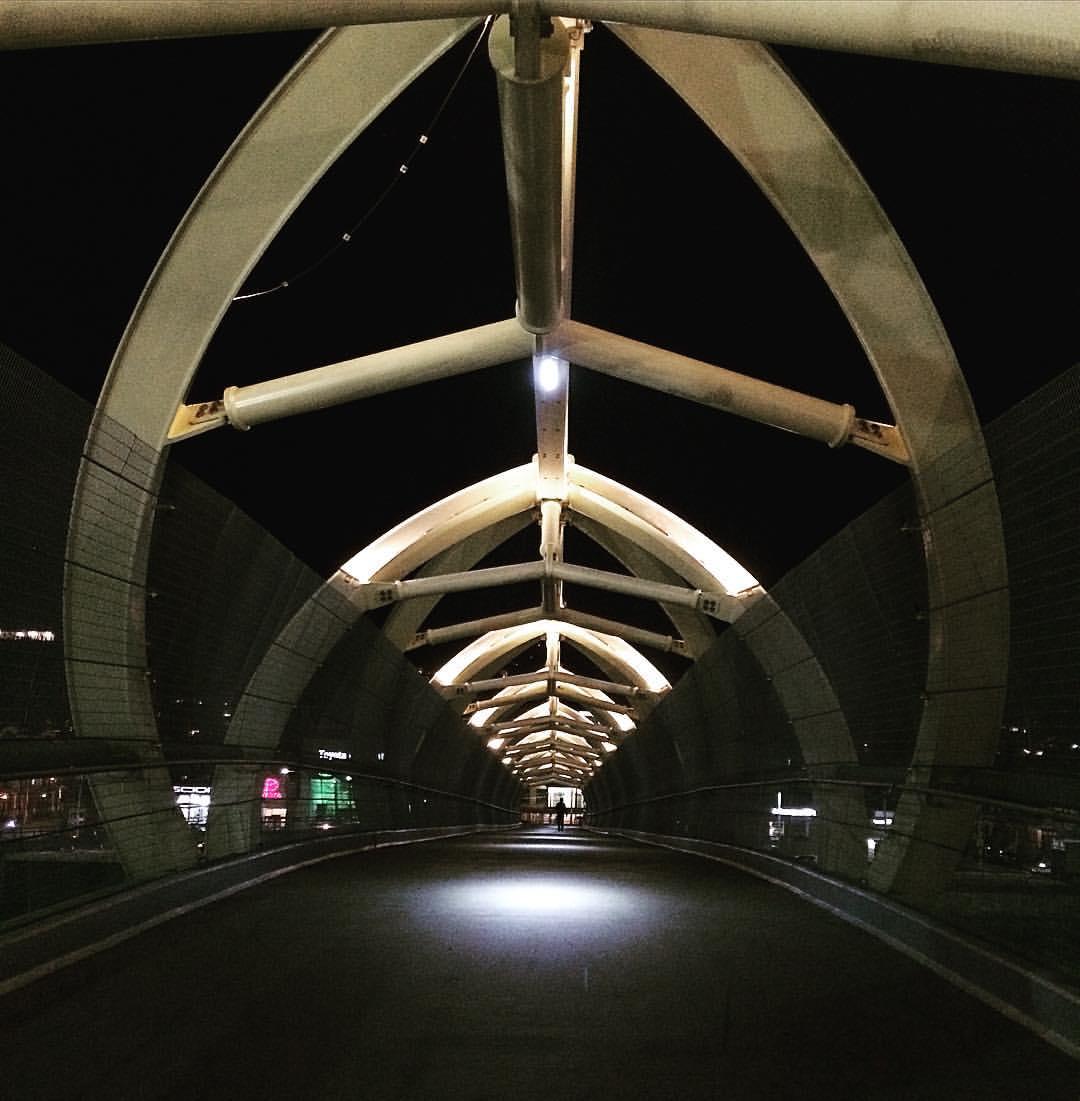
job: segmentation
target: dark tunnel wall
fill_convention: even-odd
[[[307,758],[323,740],[355,746],[355,771],[453,794],[455,799],[432,798],[425,822],[423,798],[400,794],[401,785],[371,781],[364,794],[381,825],[410,825],[503,820],[517,811],[517,785],[509,773],[398,650],[370,623],[362,619],[332,652],[289,721],[281,746],[225,745],[234,708],[274,639],[324,582],[244,511],[175,462],[170,462],[158,494],[149,556],[146,625],[148,662],[157,729],[144,732],[149,741],[159,735],[176,784],[211,784],[220,755]],[[0,730],[7,761],[74,761],[91,768],[95,751],[107,765],[112,749],[74,739],[65,683],[62,604],[66,539],[71,500],[92,410],[91,405],[0,344],[0,513],[0,565],[5,577],[0,643]],[[26,630],[49,632],[48,641],[26,637]],[[486,802],[512,809],[499,815]]]
[[[888,495],[781,580],[770,593],[812,649],[845,714],[860,764],[885,767],[907,765],[914,743],[926,665],[926,578],[912,491],[908,485]],[[736,632],[728,629],[604,769],[588,796],[594,811],[704,786],[799,776],[803,761],[798,742],[769,680]],[[641,829],[690,833],[708,825],[709,836],[715,836],[721,820],[681,799],[619,809],[619,823]],[[743,837],[740,811],[727,824]]]
[[[892,492],[852,522],[787,575],[772,589],[772,595],[814,652],[832,686],[847,721],[859,763],[866,766],[904,767],[910,761],[921,713],[921,693],[925,684],[927,660],[927,580],[918,514],[911,485],[905,485]]]
[[[694,798],[638,803],[642,799],[684,792],[719,783],[751,782],[787,773],[802,764],[799,746],[774,690],[740,637],[731,630],[725,632],[654,710],[638,734],[627,738],[618,752],[609,759],[587,792],[587,806],[606,824],[651,831],[727,839],[745,834],[738,796],[734,793],[722,801]]]
[[[164,739],[177,754],[179,746],[218,745],[225,739],[231,713],[271,645],[306,602],[320,591],[322,580],[234,504],[175,463],[170,464],[163,488],[150,559],[149,642],[159,726]],[[493,819],[492,803],[516,808],[516,783],[465,725],[404,656],[367,619],[359,619],[323,660],[286,724],[278,753],[317,764],[320,747],[348,751],[351,771],[375,779],[353,781],[367,786],[356,811],[365,818],[364,800],[398,826],[439,825]],[[386,793],[383,778],[463,796],[459,801]],[[228,743],[243,752],[243,738]]]
[[[0,612],[0,702],[0,738],[38,737],[71,728],[63,665],[62,602],[66,536],[72,495],[91,410],[87,403],[4,346],[0,345],[0,524],[0,568],[3,572],[3,601]],[[7,636],[26,629],[46,630],[53,636],[48,642]]]
[[[175,462],[169,462],[160,494],[148,568],[147,632],[155,707],[162,741],[197,746],[222,744],[235,705],[265,652],[296,611],[318,590],[322,580],[239,508]]]
[[[1064,769],[1075,776],[1080,760],[1080,700],[1080,514],[1080,364],[1034,393],[987,428],[987,445],[996,474],[1009,566],[1011,609],[1010,667],[1003,736],[998,762],[1010,767]]]
[[[351,769],[447,791],[460,792],[485,803],[517,807],[517,784],[509,772],[406,658],[367,619],[360,619],[340,640],[309,684],[286,730],[286,743],[300,752],[325,746],[349,752]]]
[[[984,432],[994,471],[1008,558],[1010,655],[1004,717],[996,761],[955,767],[934,781],[987,800],[971,843],[956,859],[977,864],[987,837],[1009,836],[1003,856],[1044,845],[1045,866],[1072,834],[1037,808],[1074,807],[1080,770],[1080,474],[1080,369],[1077,365],[988,425]],[[911,486],[903,486],[864,513],[783,578],[770,593],[811,647],[838,700],[851,735],[855,759],[836,763],[839,782],[863,786],[867,810],[848,823],[866,838],[875,812],[887,815],[912,758],[922,705],[929,641],[925,614],[928,596],[920,527]],[[784,722],[752,657],[736,662],[737,633],[729,630],[609,762],[586,794],[595,823],[767,847],[771,798],[782,786],[787,803],[814,800],[796,745],[778,734]],[[1003,826],[994,799],[1025,807],[1023,824]],[[771,770],[776,781],[749,795],[737,785]],[[746,714],[745,700],[754,700],[760,714]],[[731,754],[746,739],[747,754]]]

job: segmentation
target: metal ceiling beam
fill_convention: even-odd
[[[548,717],[542,721],[527,720],[529,725],[511,720],[504,720],[499,725],[507,729],[501,731],[501,735],[509,740],[520,739],[530,734],[542,733],[552,731],[582,738],[590,742],[609,742],[616,745],[635,732],[633,726],[623,732],[614,721],[609,722],[600,717],[595,721],[568,719],[564,717]],[[482,728],[486,730],[492,728],[490,724]]]
[[[741,601],[722,592],[707,592],[549,559],[545,561],[516,564],[406,580],[362,583],[352,587],[352,598],[361,608],[370,609],[413,598],[494,587],[551,578],[605,591],[691,608],[730,623],[744,610]],[[548,618],[557,618],[557,610],[547,609]]]
[[[559,580],[601,590],[690,608],[726,622],[731,622],[743,612],[743,602],[725,593],[688,588],[563,562],[555,562],[550,565],[549,572]]]
[[[503,755],[519,758],[523,761],[537,753],[552,754],[552,759],[567,760],[572,761],[580,767],[588,767],[592,760],[601,758],[601,754],[583,747],[569,746],[564,743],[559,743],[552,739],[548,741],[519,746],[505,747],[500,751]]]
[[[538,619],[508,627],[477,639],[438,672],[438,683],[446,684],[495,675],[515,656],[545,638],[551,625],[558,622],[561,639],[584,652],[609,678],[622,678],[645,687],[670,687],[667,679],[640,651],[619,637],[567,623]]]
[[[570,685],[563,684],[558,691],[552,692],[547,682],[541,682],[535,687],[527,688],[513,694],[499,695],[470,703],[463,712],[468,715],[490,710],[501,709],[545,698],[554,699],[566,705],[572,705],[571,710],[577,711],[581,708],[613,714],[620,714],[636,719],[636,711],[633,707],[616,703],[608,699],[591,695]],[[552,723],[558,716],[537,716],[534,721],[532,717],[528,719],[542,725]]]
[[[1003,2],[999,0],[821,0],[781,3],[770,0],[541,0],[541,8],[548,13],[713,36],[945,64],[1071,78],[1080,77],[1080,10],[1074,0],[1040,0],[1036,2]]]
[[[581,687],[590,688],[609,694],[645,697],[654,700],[661,698],[662,693],[655,693],[631,684],[627,684],[571,673],[566,670],[560,670],[556,679],[561,682]]]
[[[544,562],[536,561],[418,578],[410,580],[373,582],[354,586],[349,594],[358,605],[366,610],[413,598],[477,590],[539,580],[545,575]]]
[[[551,742],[544,744],[540,744],[535,747],[514,747],[504,748],[501,752],[506,756],[510,756],[514,761],[524,763],[526,756],[530,758],[535,750],[543,751],[549,754],[549,759],[559,762],[565,762],[581,768],[592,768],[596,761],[602,759],[602,754],[594,750],[588,750],[581,747],[570,747],[564,744]]]
[[[475,701],[467,705],[464,711],[465,716],[479,712],[496,709],[502,709],[547,698],[549,694],[545,681],[534,687],[524,688],[514,693]]]
[[[487,692],[496,692],[504,688],[543,682],[548,678],[545,669],[529,673],[503,676],[447,685],[433,685],[446,698],[474,697]]]
[[[773,0],[540,0],[539,9],[547,14],[836,51],[1069,78],[1080,77],[1080,17],[1072,0],[1041,0],[1037,3],[966,0],[818,0],[811,3],[777,3]],[[0,48],[15,49],[108,42],[312,29],[356,24],[486,15],[510,10],[510,0],[326,0],[301,5],[291,0],[169,0],[0,0]]]
[[[575,462],[570,469],[570,508],[585,515],[646,550],[691,585],[706,590],[720,589],[731,594],[760,595],[761,590],[756,579],[735,559],[701,532],[656,502],[620,483]]]
[[[431,628],[417,633],[405,648],[406,652],[425,646],[436,646],[446,642],[469,638],[476,638],[488,633],[537,621],[544,617],[543,609],[539,606],[519,611],[460,623],[440,628]]]
[[[511,17],[500,17],[494,22],[488,40],[489,57],[496,73],[514,260],[518,318],[523,328],[534,334],[550,332],[562,317],[562,219],[563,77],[569,66],[570,39],[561,21],[546,19],[537,12],[535,4],[520,3]]]
[[[463,683],[436,686],[441,695],[447,698],[474,697],[485,693],[519,685],[546,682],[550,685],[552,681],[594,689],[610,694],[636,696],[658,699],[661,694],[649,692],[635,685],[579,675],[560,668],[554,676],[542,669],[534,672],[486,679]]]
[[[572,686],[564,686],[557,694],[559,699],[584,707],[589,710],[601,710],[613,714],[622,714],[632,718],[637,718],[637,712],[634,707],[616,703],[610,700],[594,696]]]
[[[513,318],[247,386],[226,388],[223,397],[214,401],[179,405],[168,435],[171,443],[226,425],[243,430],[277,419],[328,408],[348,402],[529,357],[532,353],[533,340]]]
[[[849,442],[900,463],[909,462],[908,451],[897,428],[858,417],[853,406],[833,403],[580,323],[568,320],[552,335],[544,339],[544,350],[563,357],[575,364],[757,422],[777,427],[837,447]]]
[[[671,584],[684,583],[677,573],[645,549],[624,536],[583,514],[568,507],[566,523],[575,527],[612,556],[633,576]],[[716,632],[708,617],[689,609],[661,603],[660,606],[670,621],[676,636],[683,638],[690,654],[695,660],[701,657],[716,640]]]
[[[553,715],[531,714],[488,722],[478,729],[483,731],[504,732],[509,736],[553,729],[562,729],[569,733],[578,733],[584,731],[590,731],[599,735],[605,735],[608,727],[601,721],[591,722],[564,713]]]
[[[538,495],[542,502],[565,502],[567,489],[567,461],[569,366],[565,361],[542,355],[538,340],[535,347],[533,384],[537,439]],[[562,127],[560,210],[560,246],[561,313],[569,313],[571,299],[576,171],[577,112],[581,53],[584,37],[584,27],[576,25],[567,28],[570,46],[567,69],[563,77],[561,97]],[[556,548],[554,558],[562,558],[562,524],[553,532],[544,532],[541,555],[546,558],[544,547]],[[555,608],[561,601],[561,586],[556,582],[546,582],[545,587],[545,606]]]
[[[414,514],[354,555],[342,565],[339,572],[349,578],[352,584],[409,577],[433,558],[464,540],[513,516],[532,511],[535,506],[535,465],[530,462],[482,480],[444,498]]]
[[[620,734],[602,724],[569,719],[565,717],[536,716],[531,718],[486,723],[476,728],[479,732],[500,734],[509,738],[517,734],[522,735],[552,729],[587,737],[591,735],[609,741],[615,742]]]
[[[293,0],[170,0],[166,4],[159,0],[0,0],[0,48],[17,49],[115,42],[304,30],[320,30],[331,27],[461,17],[483,17],[490,13],[509,10],[509,0],[316,0],[300,4]]]
[[[592,771],[587,761],[575,759],[572,755],[568,756],[557,752],[549,747],[544,747],[539,751],[528,756],[515,763],[515,766],[526,771],[534,770],[549,764],[565,769],[588,774]]]
[[[685,655],[686,649],[685,644],[682,640],[600,617],[577,612],[570,609],[562,609],[556,617],[558,621],[572,624],[586,629],[616,636],[630,643],[661,651]]]
[[[424,577],[472,569],[489,554],[518,532],[532,524],[533,520],[530,510],[506,518],[486,528],[463,537],[461,541],[427,561],[413,576]],[[383,632],[387,640],[403,651],[407,650],[442,598],[438,594],[425,598],[419,598],[395,605],[383,624]]]
[[[535,761],[531,763],[523,763],[517,766],[527,776],[536,774],[548,768],[561,769],[568,773],[587,777],[591,775],[592,770],[579,766],[567,761],[550,759],[545,761]]]

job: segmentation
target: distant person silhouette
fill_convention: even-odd
[[[555,807],[555,813],[558,831],[560,832],[564,831],[564,825],[567,808],[561,796]]]

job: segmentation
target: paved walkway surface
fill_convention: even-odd
[[[1079,1064],[866,934],[774,886],[706,860],[569,830],[535,829],[355,854],[305,868],[178,918],[0,999],[0,1073],[11,1098],[135,1098],[440,1099],[777,1099],[1080,1099]]]

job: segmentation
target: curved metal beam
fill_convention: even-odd
[[[910,452],[912,475],[921,503],[930,590],[930,648],[924,710],[912,763],[915,778],[936,764],[989,765],[996,751],[1008,658],[1008,602],[1004,544],[992,472],[974,406],[942,324],[909,257],[869,187],[820,116],[767,48],[754,43],[620,26],[611,28],[685,100],[742,164],[799,239],[846,314],[884,390]],[[915,896],[935,892],[951,872],[951,853],[960,851],[971,825],[963,815],[922,815],[920,806],[905,803],[897,813],[903,824],[876,855],[871,869],[876,885]]]
[[[420,577],[433,576],[443,573],[470,569],[494,550],[533,522],[531,513],[518,513],[472,534],[433,557],[414,576]],[[409,648],[422,625],[437,605],[441,597],[434,595],[396,605],[387,618],[383,630],[388,640],[403,651]]]
[[[467,569],[523,524],[522,516],[536,504],[537,468],[532,462],[506,471],[453,494],[403,522],[350,559],[311,602],[297,613],[281,638],[272,645],[236,708],[227,738],[262,745],[277,744],[292,703],[296,703],[317,663],[362,611],[358,583],[404,578],[422,567],[434,575],[430,562],[454,560],[455,548],[465,540],[479,539],[460,564]],[[710,540],[680,518],[634,491],[583,467],[570,466],[572,479],[588,490],[587,508],[599,524],[613,524],[619,536],[640,545],[698,588],[731,592],[737,586],[750,587],[752,596],[761,595],[752,576]],[[562,635],[614,678],[626,678],[647,689],[651,685],[627,673],[628,664],[646,660],[629,645],[624,653],[594,639],[627,628],[562,611],[555,618],[569,626]],[[539,609],[512,614],[510,638],[518,639],[518,630],[533,630],[526,641],[517,640],[479,661],[465,679],[470,679],[543,634],[543,613]],[[437,629],[440,642],[489,631],[491,623]],[[633,636],[648,644],[685,652],[682,643],[646,631]],[[399,622],[397,643],[409,649],[423,618],[409,619],[412,630],[404,640]],[[298,645],[289,639],[305,640],[285,673],[279,662]],[[307,657],[312,636],[320,639],[318,653]],[[608,504],[600,494],[611,494],[618,503]],[[521,618],[529,620],[530,628],[520,627]]]
[[[700,531],[675,514],[631,488],[575,462],[569,469],[571,485],[571,507],[612,528],[646,549],[694,587],[709,589],[719,588],[732,595],[761,592],[756,579],[730,555]],[[606,508],[599,510],[591,504],[599,500]],[[576,497],[572,491],[576,488],[587,492]],[[626,522],[616,519],[624,513]]]
[[[416,513],[360,551],[345,563],[339,571],[353,582],[365,582],[404,579],[433,557],[466,538],[531,508],[536,504],[535,465],[530,463],[500,473],[459,491]]]
[[[284,222],[336,158],[406,85],[457,41],[473,24],[472,20],[346,29],[323,34],[258,110],[202,188],[156,266],[123,335],[98,402],[72,500],[64,587],[65,665],[73,726],[78,735],[142,743],[149,758],[156,754],[157,726],[150,694],[144,626],[146,564],[157,489],[163,470],[163,449],[176,408],[182,402],[207,345],[242,282]],[[144,792],[116,792],[103,784],[96,794],[103,817],[131,819],[133,809],[177,815],[168,783],[146,781]],[[114,839],[125,865],[141,874],[159,874],[195,858],[190,840],[162,843],[154,853],[137,837],[128,841],[118,833]]]
[[[82,734],[145,740],[156,728],[149,693],[141,615],[131,613],[141,607],[153,503],[163,464],[162,450],[177,403],[181,402],[215,329],[244,278],[287,218],[334,160],[406,85],[467,31],[470,21],[328,31],[302,58],[247,125],[199,193],[155,269],[122,338],[97,406],[72,504],[65,589],[68,687],[75,729]],[[111,622],[117,634],[95,638],[81,624]]]
[[[479,640],[464,649],[434,675],[433,683],[443,686],[478,679],[491,669],[497,669],[506,655],[545,636],[550,628],[557,628],[562,636],[583,649],[608,668],[616,667],[625,680],[647,690],[658,691],[669,687],[666,677],[641,654],[621,639],[568,624],[542,620],[510,629]]]
[[[588,517],[568,510],[568,521],[611,555],[635,576],[668,583],[675,583],[680,579],[676,573],[639,545]],[[688,655],[695,660],[701,657],[716,640],[717,635],[708,618],[689,609],[661,603],[661,607],[675,628],[675,633],[685,641]]]
[[[183,400],[212,335],[251,269],[298,205],[338,157],[403,90],[475,24],[470,20],[355,27],[326,32],[305,54],[253,116],[200,191],[155,268],[121,340],[97,407],[154,448],[163,446],[176,409]]]

